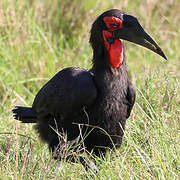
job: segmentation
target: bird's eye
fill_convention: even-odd
[[[115,28],[119,26],[116,24],[111,24],[111,27]]]

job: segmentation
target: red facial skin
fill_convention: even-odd
[[[119,18],[111,16],[106,16],[108,17],[104,17],[103,19],[107,27],[110,31],[114,31],[115,30],[123,27],[122,22],[123,21],[119,19]],[[117,25],[117,27],[113,27],[110,25],[115,24]]]
[[[103,30],[103,35],[105,46],[107,50],[109,58],[109,61],[111,65],[113,68],[117,68],[121,66],[123,62],[123,50],[122,41],[119,39],[115,39],[113,43],[111,44],[108,43],[107,39],[109,38],[113,38],[113,31],[117,29],[122,28],[122,20],[119,19],[119,18],[111,16],[107,16],[109,17],[104,17],[104,21],[108,30]]]

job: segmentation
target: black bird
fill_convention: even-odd
[[[13,109],[14,118],[24,123],[36,123],[35,128],[39,134],[41,139],[48,143],[50,149],[53,153],[60,148],[61,135],[62,133],[66,134],[67,141],[71,141],[77,138],[81,134],[84,138],[83,144],[88,152],[93,152],[97,155],[105,152],[107,148],[119,147],[121,144],[127,118],[129,117],[133,106],[134,105],[136,93],[134,88],[130,81],[126,67],[125,52],[123,44],[123,39],[145,47],[153,51],[166,59],[167,59],[164,53],[154,40],[147,34],[139,23],[136,17],[124,13],[116,8],[102,13],[95,21],[92,26],[90,33],[90,43],[93,50],[92,69],[88,70],[81,68],[74,68],[72,67],[64,69],[59,72],[40,89],[34,100],[32,107],[24,107],[18,106]]]

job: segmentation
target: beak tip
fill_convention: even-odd
[[[156,48],[158,54],[166,60],[168,60],[166,56],[159,46]]]
[[[166,56],[162,51],[160,54],[165,60],[169,60],[168,59]]]

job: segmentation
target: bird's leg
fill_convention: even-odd
[[[88,160],[84,157],[83,156],[79,156],[79,160],[80,162],[88,173],[89,171],[90,173],[91,178],[95,179],[93,178],[97,177],[98,168],[97,167],[95,161],[92,160],[94,159]]]

